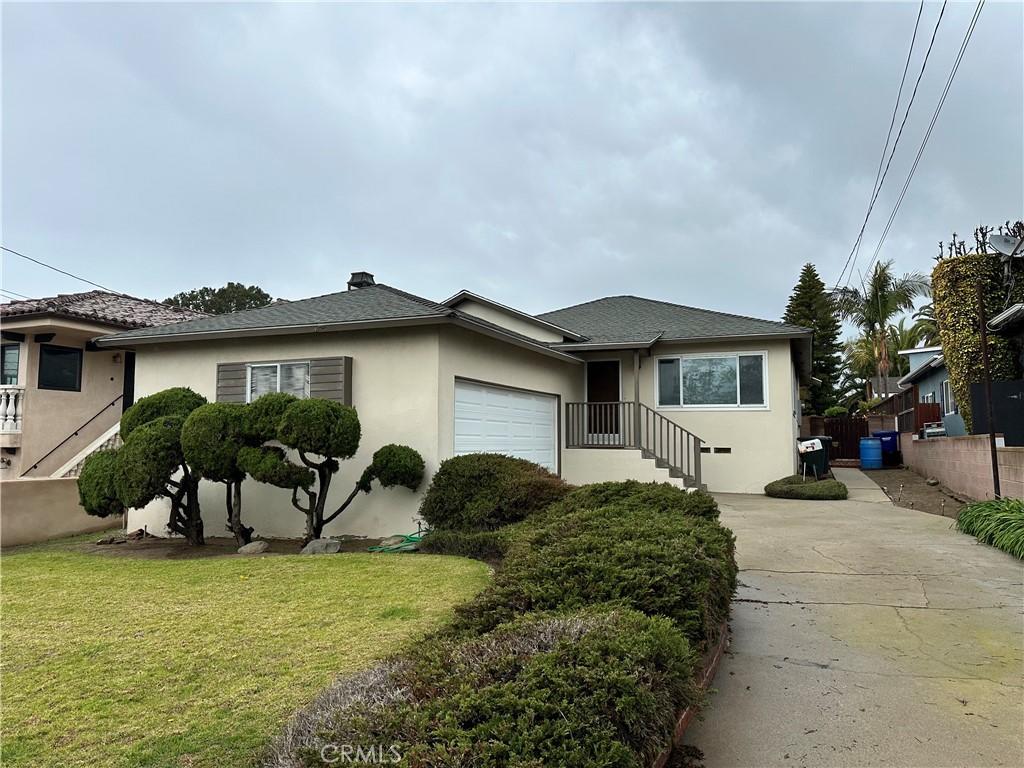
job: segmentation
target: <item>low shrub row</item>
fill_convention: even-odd
[[[407,765],[434,768],[462,765],[484,768],[541,768],[545,766],[647,766],[670,741],[678,712],[701,700],[694,681],[702,654],[716,640],[736,583],[733,535],[719,524],[717,504],[709,495],[657,484],[607,483],[571,489],[536,466],[493,457],[459,457],[446,462],[428,493],[423,514],[435,528],[423,541],[423,550],[501,561],[491,584],[471,602],[457,607],[454,620],[436,635],[368,671],[339,680],[293,719],[263,764],[276,768],[323,765],[334,745],[379,745]],[[516,476],[545,500],[543,504],[517,486]],[[439,488],[454,488],[455,497],[446,497]]]
[[[834,479],[806,479],[799,475],[793,475],[770,483],[765,487],[764,492],[767,496],[779,498],[811,500],[842,500],[848,498],[848,489],[844,484]]]
[[[983,543],[994,546],[1020,559],[1024,559],[1024,500],[1007,498],[998,500],[978,502],[962,509],[956,521],[956,527],[960,531],[976,537]]]

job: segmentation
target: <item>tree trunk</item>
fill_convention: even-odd
[[[328,467],[326,461],[317,467],[318,481],[318,488],[316,502],[311,505],[311,522],[313,538],[317,539],[321,538],[325,524],[324,517],[324,510],[326,503],[330,484],[333,474]]]
[[[245,526],[242,522],[241,481],[226,483],[226,492],[225,497],[228,521],[227,528],[234,536],[237,544],[241,546],[250,543],[254,528]]]
[[[184,535],[189,545],[196,546],[205,545],[204,529],[198,495],[198,478],[193,478],[186,468],[183,480],[186,489],[185,502],[185,528]]]

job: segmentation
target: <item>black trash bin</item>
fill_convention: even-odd
[[[809,439],[817,439],[821,441],[824,451],[824,473],[827,474],[831,471],[830,461],[832,442],[832,437],[824,435],[812,435]]]
[[[816,439],[820,441],[822,446],[820,449],[799,452],[800,473],[820,479],[826,476],[828,469],[828,448],[825,443],[818,438],[809,438],[806,440],[811,440]],[[800,443],[807,441],[801,438]]]

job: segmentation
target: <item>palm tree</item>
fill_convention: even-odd
[[[852,287],[837,288],[834,294],[838,312],[843,319],[854,323],[861,329],[863,336],[873,345],[877,373],[885,382],[890,370],[889,339],[889,328],[892,318],[914,308],[915,299],[921,296],[930,296],[930,280],[922,273],[908,273],[898,277],[894,274],[892,260],[876,263],[867,280],[860,289]]]
[[[914,327],[917,331],[920,339],[927,347],[941,344],[939,333],[938,324],[935,317],[933,304],[929,302],[918,309],[913,315],[914,322]]]
[[[892,370],[892,375],[903,376],[910,372],[909,365],[909,358],[895,354],[900,350],[911,349],[918,346],[923,338],[921,330],[916,322],[908,328],[905,324],[907,319],[905,316],[900,318],[896,325],[890,325],[888,329],[888,349]]]

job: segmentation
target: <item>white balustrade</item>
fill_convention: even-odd
[[[25,389],[20,386],[0,386],[0,433],[18,433],[22,432]]]

